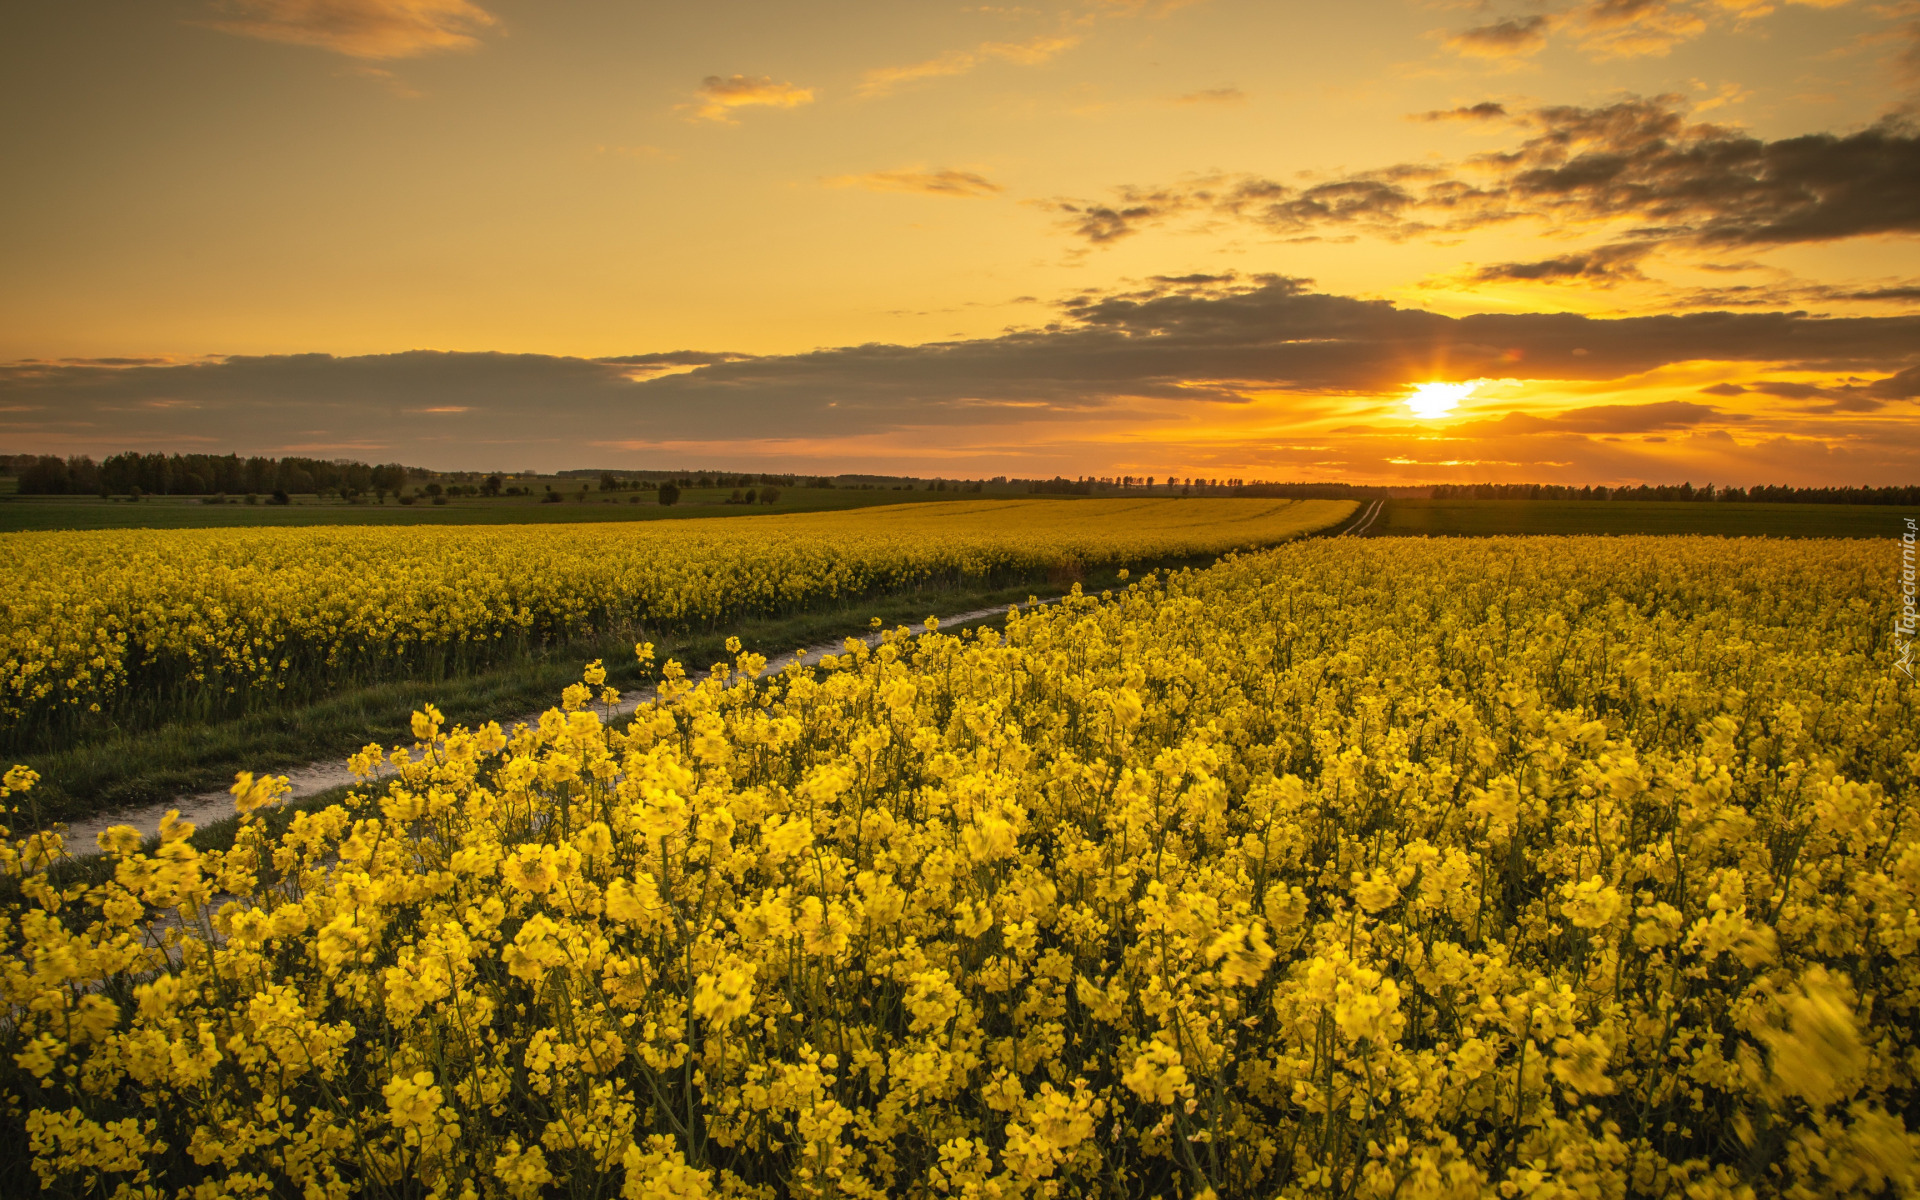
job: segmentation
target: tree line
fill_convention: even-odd
[[[1798,487],[1775,485],[1717,488],[1711,483],[1697,489],[1693,485],[1579,486],[1544,484],[1484,483],[1433,485],[1430,494],[1433,499],[1598,500],[1692,502],[1803,503],[1871,505],[1920,505],[1920,486],[1848,487]]]
[[[89,456],[0,456],[0,467],[19,477],[21,494],[177,495],[338,493],[349,497],[365,493],[397,493],[410,478],[428,478],[432,472],[395,463],[372,465],[357,461],[308,458],[193,454],[143,454],[126,452],[95,463]]]

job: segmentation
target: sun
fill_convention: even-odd
[[[1405,403],[1415,416],[1425,419],[1439,418],[1452,412],[1460,402],[1470,397],[1485,380],[1473,380],[1464,382],[1428,382],[1415,385]]]

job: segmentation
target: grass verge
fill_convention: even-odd
[[[728,503],[734,488],[684,489],[676,506],[660,506],[655,492],[587,493],[583,502],[575,492],[562,502],[548,504],[533,496],[455,498],[444,504],[347,502],[333,497],[299,496],[290,505],[245,504],[232,497],[224,503],[209,503],[198,497],[147,497],[139,501],[67,496],[0,496],[0,531],[273,527],[328,525],[444,525],[627,522],[832,511],[873,506],[998,498],[1029,498],[1026,494],[905,491],[883,489],[783,487],[774,505]]]
[[[1369,531],[1369,536],[1448,536],[1688,534],[1814,538],[1873,538],[1898,536],[1906,519],[1920,516],[1920,509],[1894,506],[1624,501],[1504,500],[1398,498],[1389,500],[1379,521]]]

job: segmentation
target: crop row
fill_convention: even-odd
[[[1350,501],[1127,500],[918,504],[840,513],[577,527],[341,528],[25,533],[0,537],[10,567],[0,619],[0,719],[28,734],[89,721],[228,711],[289,693],[297,697],[360,680],[438,674],[506,660],[530,649],[600,636],[705,626],[746,616],[776,615],[929,584],[1020,582],[1065,563],[1114,564],[1209,554],[1276,542],[1332,524],[1352,509]]]

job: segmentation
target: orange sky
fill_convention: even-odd
[[[1599,0],[1554,5],[1363,0],[1335,5],[1209,0],[1028,5],[507,3],[502,0],[128,0],[0,12],[0,153],[0,452],[111,453],[125,448],[338,454],[447,467],[720,466],[961,474],[1201,474],[1283,479],[1904,483],[1920,478],[1920,135],[1920,6],[1911,1]],[[1479,381],[1450,406],[1407,404],[1419,383]]]

